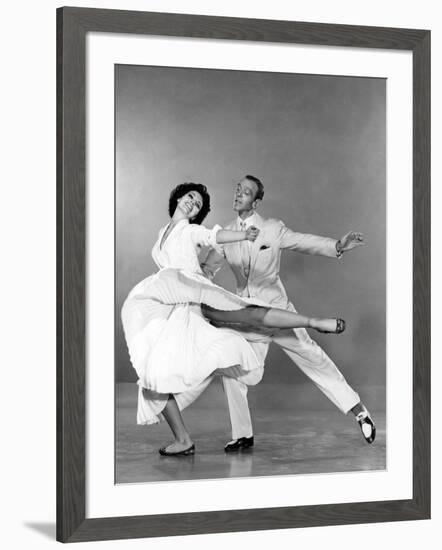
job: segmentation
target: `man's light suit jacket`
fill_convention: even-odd
[[[337,258],[336,240],[331,238],[295,232],[285,226],[282,221],[274,219],[264,219],[255,212],[252,224],[261,229],[258,237],[250,246],[249,266],[243,266],[240,242],[228,244],[222,247],[223,254],[235,276],[237,287],[237,294],[243,297],[255,297],[275,307],[286,309],[294,308],[290,303],[279,275],[281,250],[288,249],[303,253],[332,257]],[[202,266],[204,272],[209,278],[213,278],[222,265],[224,260],[216,251],[211,250]],[[235,230],[240,230],[239,221],[235,220],[227,225],[224,229]]]

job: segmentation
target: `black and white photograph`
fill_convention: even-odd
[[[386,470],[386,79],[379,78],[117,64],[115,74],[115,483],[128,483]]]
[[[382,550],[395,546],[410,550],[442,536],[442,440],[438,432],[439,395],[442,379],[437,344],[442,325],[438,306],[442,301],[442,260],[438,250],[442,233],[441,95],[442,23],[435,1],[360,4],[346,0],[251,1],[95,0],[33,2],[7,3],[3,11],[2,162],[2,329],[3,340],[2,445],[3,548],[43,550],[78,542],[82,548],[173,550],[267,549]]]

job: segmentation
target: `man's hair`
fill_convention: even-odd
[[[189,220],[190,223],[201,224],[202,222],[210,211],[210,196],[205,185],[191,182],[187,182],[180,184],[172,190],[169,200],[169,206],[168,211],[171,218],[176,210],[177,203],[180,198],[191,191],[196,191],[201,195],[203,203],[201,209],[195,217],[191,220]]]
[[[256,177],[249,174],[245,176],[245,178],[255,183],[256,184],[258,189],[255,198],[255,200],[262,200],[264,196],[264,187],[261,181]]]

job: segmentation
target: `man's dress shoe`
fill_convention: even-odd
[[[252,436],[250,437],[242,437],[231,441],[227,443],[224,449],[226,453],[242,451],[243,450],[250,449],[254,444],[254,437]]]
[[[368,412],[364,411],[356,415],[356,419],[359,424],[362,433],[364,438],[368,443],[372,443],[375,439],[376,433],[376,428],[374,423]]]

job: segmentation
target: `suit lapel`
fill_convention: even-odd
[[[242,264],[241,246],[241,242],[238,241],[231,244],[227,245],[226,250],[228,250],[228,254],[232,260],[228,263],[238,266],[243,274],[244,276],[244,270]],[[226,226],[226,229],[234,230],[235,231],[239,231],[240,227],[238,219],[234,220]]]
[[[260,233],[257,239],[250,247],[250,260],[248,277],[246,276],[242,260],[241,245],[242,241],[238,241],[229,245],[229,249],[232,259],[231,263],[238,266],[246,279],[250,277],[258,257],[260,247],[263,241],[263,229],[265,221],[259,214],[255,212],[255,216],[254,225],[260,229]],[[240,225],[238,219],[236,219],[225,227],[232,230],[240,230]]]
[[[255,212],[255,218],[254,225],[260,229],[260,232],[257,238],[252,244],[251,248],[250,269],[249,277],[250,279],[256,263],[259,253],[259,251],[264,239],[263,231],[264,225],[264,220],[259,214]]]

